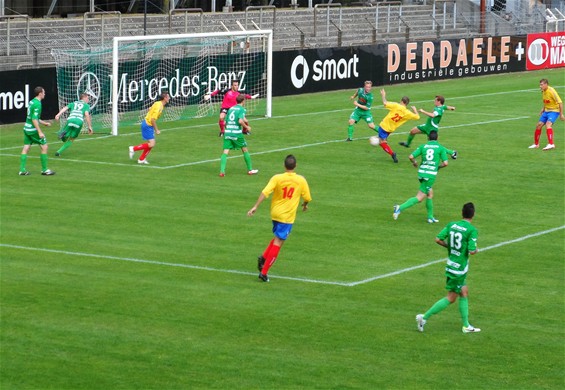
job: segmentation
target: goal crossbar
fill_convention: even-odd
[[[266,58],[265,74],[266,88],[264,92],[265,104],[265,117],[271,117],[272,111],[272,53],[273,37],[272,30],[251,30],[247,31],[238,31],[207,33],[181,34],[174,34],[143,36],[114,37],[112,48],[112,78],[111,82],[112,122],[111,134],[118,135],[119,115],[119,87],[120,45],[129,43],[137,43],[157,41],[177,41],[185,39],[225,39],[226,41],[240,39],[248,39],[252,37],[266,39],[266,46],[265,50]]]

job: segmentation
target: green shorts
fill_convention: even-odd
[[[226,150],[226,149],[233,150],[238,150],[248,146],[247,145],[247,144],[244,137],[243,136],[239,137],[224,136],[223,149]]]
[[[31,145],[36,144],[43,145],[47,144],[46,136],[41,138],[40,139],[38,131],[29,133],[24,131],[24,145]]]
[[[65,134],[65,138],[70,138],[74,139],[78,137],[82,129],[83,125],[84,122],[74,119],[75,120],[72,119],[68,120],[65,127],[63,131]]]
[[[356,124],[357,123],[362,119],[368,124],[373,123],[373,118],[371,113],[370,110],[365,111],[365,110],[356,109],[350,114],[350,119],[354,120]]]
[[[433,126],[425,124],[421,124],[423,125],[418,125],[417,128],[419,131],[427,135],[432,131],[439,131],[439,129]]]
[[[433,185],[435,181],[435,178],[427,178],[419,177],[418,179],[420,183],[419,189],[422,193],[427,194],[431,190]]]
[[[446,290],[454,292],[459,294],[460,293],[462,288],[466,285],[466,275],[467,277],[466,273],[465,275],[459,277],[447,276],[446,281]]]

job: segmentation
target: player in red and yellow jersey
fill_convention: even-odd
[[[384,89],[380,89],[383,105],[389,112],[379,124],[378,133],[381,148],[392,157],[394,163],[399,163],[396,154],[389,146],[387,140],[388,136],[403,124],[409,120],[416,120],[420,118],[416,107],[412,106],[412,113],[407,107],[410,101],[407,96],[402,97],[401,102],[397,103],[388,102],[386,98],[386,93]]]
[[[538,148],[542,129],[545,124],[548,141],[548,145],[542,149],[545,151],[550,150],[555,148],[553,137],[554,135],[552,126],[558,118],[564,121],[565,117],[563,111],[563,103],[560,97],[554,88],[549,86],[547,79],[541,79],[539,84],[542,92],[542,97],[543,105],[540,113],[540,117],[535,129],[534,138],[534,144],[528,147],[531,149]]]
[[[155,134],[159,135],[160,131],[157,126],[157,121],[160,117],[163,111],[164,107],[170,100],[170,96],[168,92],[164,92],[159,96],[159,100],[154,103],[153,104],[141,124],[141,129],[142,137],[146,142],[143,143],[136,146],[129,146],[129,156],[131,160],[135,152],[141,150],[143,151],[138,160],[138,164],[149,164],[149,162],[145,159],[155,145]]]
[[[260,204],[272,193],[271,208],[270,212],[273,225],[273,229],[274,237],[262,255],[258,259],[259,279],[265,282],[269,281],[267,274],[270,268],[276,260],[281,247],[284,243],[291,231],[295,220],[298,206],[301,198],[303,199],[302,210],[307,211],[308,207],[308,203],[312,200],[308,184],[305,178],[295,173],[296,163],[296,158],[292,155],[288,155],[285,159],[285,173],[274,175],[262,191],[256,203],[248,212],[248,216],[252,216],[256,211]]]

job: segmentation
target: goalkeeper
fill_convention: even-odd
[[[60,110],[55,117],[56,121],[60,119],[61,115],[67,111],[70,111],[65,127],[58,133],[58,138],[63,141],[63,145],[56,151],[55,156],[60,156],[62,152],[72,145],[74,141],[79,135],[83,127],[85,119],[88,126],[88,133],[93,134],[90,112],[89,97],[87,93],[82,93],[79,100],[69,104]]]
[[[226,125],[225,118],[227,113],[229,109],[237,104],[236,98],[240,95],[239,88],[239,80],[235,79],[231,81],[231,88],[226,88],[222,90],[216,90],[204,96],[204,100],[210,100],[214,96],[215,96],[221,92],[224,96],[221,106],[218,125],[219,123],[220,131],[219,136],[222,136],[224,134]],[[260,94],[250,95],[244,93],[245,99],[256,99]]]

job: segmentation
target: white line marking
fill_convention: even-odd
[[[92,164],[117,166],[136,167],[141,167],[145,169],[170,169],[203,164],[208,163],[216,163],[220,161],[220,158],[209,159],[167,166],[149,165],[145,165],[141,166],[133,163],[120,163],[99,161],[83,160],[67,159],[62,157],[56,159],[59,161],[64,161],[85,163]],[[340,142],[344,142],[344,139],[324,141],[308,144],[298,145],[258,152],[249,153],[253,156],[306,148]],[[522,116],[520,117],[514,117],[506,119],[501,119],[489,121],[476,122],[468,124],[463,124],[447,126],[442,126],[441,129],[457,128],[462,127],[471,127],[475,126],[508,121],[520,120],[530,118],[529,116]],[[409,132],[395,132],[390,135],[393,136],[406,135]],[[241,155],[228,156],[228,159],[238,159],[244,157]],[[6,154],[1,154],[1,156],[18,157],[21,155]],[[357,139],[369,139],[368,135],[367,137],[360,137]],[[37,156],[27,156],[30,158],[40,158]]]
[[[397,275],[414,270],[422,268],[438,263],[443,262],[447,260],[447,258],[443,258],[426,263],[411,267],[392,272],[356,282],[348,283],[347,286],[354,286],[371,282],[372,281],[389,277]],[[561,230],[565,228],[565,225],[562,226],[539,232],[528,235],[512,240],[493,245],[483,248],[479,248],[479,252],[483,252],[500,247],[518,242],[520,242],[531,238]]]
[[[0,247],[60,254],[66,255],[97,258],[102,259],[122,261],[183,268],[226,273],[255,276],[258,272],[252,272],[224,269],[186,264],[172,263],[150,260],[123,257],[100,255],[96,254],[39,248],[0,243]],[[283,276],[275,276],[274,278],[310,283],[351,287],[394,276],[404,273],[423,268],[438,263],[446,261],[446,258],[443,258],[392,272],[385,274],[379,275],[366,279],[354,282],[342,282]],[[535,233],[511,240],[492,245],[484,248],[480,248],[480,252],[484,252],[493,249],[518,242],[564,229],[565,225],[558,227]]]

